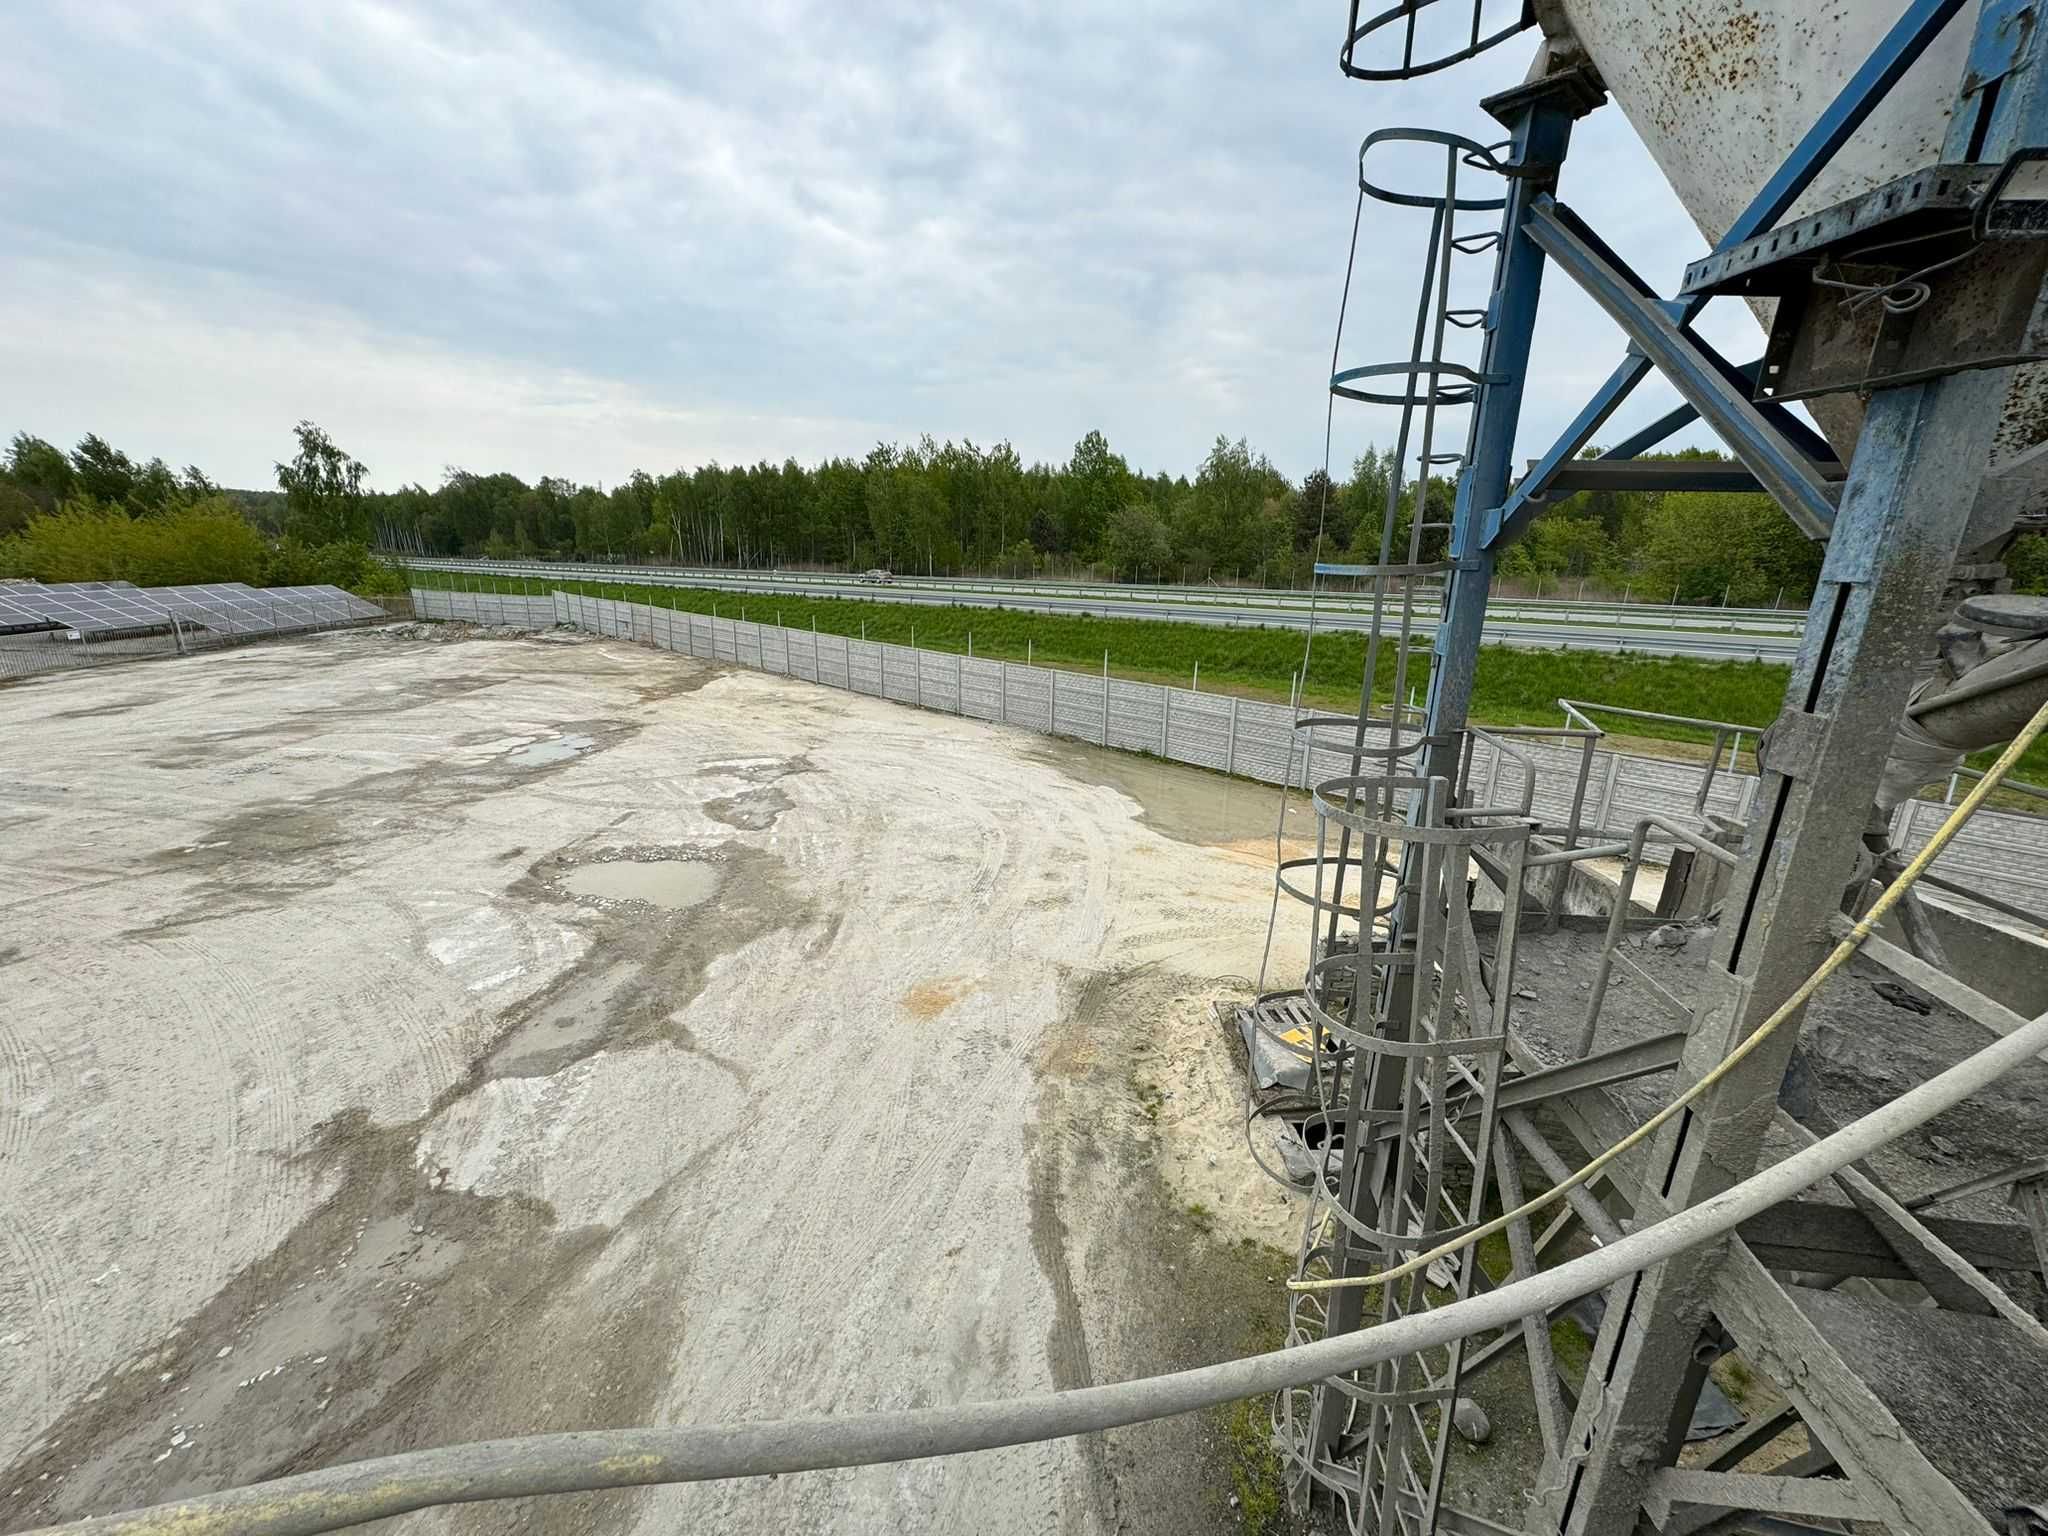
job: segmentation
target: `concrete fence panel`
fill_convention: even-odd
[[[1301,730],[1288,706],[1050,668],[930,651],[557,591],[543,596],[413,589],[414,613],[421,618],[540,628],[559,624],[944,712],[1138,752],[1269,783],[1316,784],[1350,773],[1350,740],[1341,729]],[[1519,806],[1532,764],[1531,811],[1550,825],[1568,822],[1584,765],[1583,828],[1625,832],[1647,815],[1691,819],[1702,769],[1698,763],[1595,750],[1589,758],[1577,744],[1516,737],[1506,752],[1481,737],[1472,744],[1469,782],[1474,800],[1489,806]],[[2048,818],[1985,810],[1935,865],[1937,873],[2032,909],[2048,909]],[[1908,852],[1920,848],[1948,813],[1948,806],[1919,800],[1900,807],[1893,836]],[[1758,785],[1754,774],[1717,774],[1707,807],[1738,819],[1747,814]],[[1365,737],[1368,746],[1385,746],[1387,731],[1375,726]],[[1386,760],[1371,756],[1362,771],[1374,773]]]

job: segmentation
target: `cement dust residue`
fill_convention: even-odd
[[[919,1021],[930,1021],[976,990],[978,985],[971,980],[957,977],[921,982],[909,989],[902,1000],[906,1011]]]
[[[0,1241],[15,1255],[0,1286],[0,1530],[16,1530],[422,1445],[609,1424],[728,1421],[999,1398],[1232,1358],[1283,1317],[1285,1260],[1228,1238],[1261,1185],[1238,1136],[1236,1047],[1206,1005],[1259,967],[1272,884],[1263,849],[1234,858],[1217,844],[1272,836],[1272,793],[1076,748],[1050,766],[1020,732],[614,643],[440,644],[347,634],[307,647],[241,648],[159,665],[146,703],[114,668],[0,692],[0,781],[9,785],[14,921],[0,913],[7,1016],[0,1020]],[[928,1462],[450,1511],[412,1521],[424,1531],[632,1532],[896,1529],[1243,1536],[1208,1421],[1186,1416],[1099,1436]],[[592,879],[716,879],[716,894],[683,911]],[[1304,922],[1277,936],[1277,974],[1300,975]],[[1194,799],[1143,806],[1159,777]]]
[[[686,910],[708,901],[718,891],[720,879],[716,866],[702,862],[666,858],[662,860],[622,860],[577,866],[560,878],[559,885],[574,894],[602,900],[639,902],[668,910]]]
[[[1246,994],[1236,987],[1195,984],[1190,978],[1188,991],[1162,999],[1147,1009],[1145,1038],[1133,1058],[1132,1087],[1157,1132],[1160,1172],[1179,1205],[1207,1213],[1220,1237],[1233,1241],[1246,1240],[1290,1252],[1297,1246],[1306,1210],[1306,1198],[1274,1182],[1254,1163],[1246,1140],[1243,1049],[1218,1018],[1215,1005],[1243,1000]]]

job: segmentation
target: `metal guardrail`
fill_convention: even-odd
[[[1599,729],[1589,715],[1596,713],[1608,716],[1684,726],[1713,732],[1712,750],[1694,802],[1694,813],[1704,815],[1720,765],[1720,756],[1725,746],[1727,753],[1727,772],[1736,772],[1742,741],[1745,736],[1760,737],[1761,728],[1696,717],[1564,699],[1558,702],[1568,717],[1586,727]]]
[[[746,569],[452,557],[393,557],[408,568],[549,580],[589,580],[738,587],[749,582],[777,581],[846,589],[847,596],[875,595],[884,590],[979,593],[1053,598],[1190,602],[1247,608],[1369,610],[1371,594],[1331,589],[1259,588],[1198,583],[1102,583],[1050,578],[899,576],[882,589],[853,573],[772,569]],[[1797,633],[1805,627],[1805,610],[1646,603],[1606,599],[1537,597],[1496,597],[1488,610],[1500,617],[1518,617],[1564,623],[1580,620],[1647,628],[1687,627]],[[1417,595],[1433,605],[1440,597],[1440,584],[1417,584]]]

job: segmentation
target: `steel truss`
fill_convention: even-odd
[[[1315,940],[1303,997],[1314,1021],[1323,1148],[1301,1273],[1358,1276],[1389,1267],[1499,1204],[1518,1204],[1525,1166],[1554,1181],[1634,1127],[1613,1086],[1677,1056],[1671,1092],[1692,1084],[1767,1018],[1826,951],[1882,767],[1969,535],[2014,357],[2039,357],[2035,336],[1935,362],[1896,386],[1873,364],[1866,421],[1848,469],[1773,397],[1784,358],[1806,356],[1777,334],[1768,361],[1732,365],[1690,328],[1706,299],[1770,256],[1765,236],[1963,6],[1962,0],[1913,0],[1676,298],[1662,299],[1554,195],[1573,122],[1603,99],[1585,66],[1567,66],[1486,103],[1510,136],[1492,150],[1417,129],[1377,134],[1444,144],[1449,162],[1443,194],[1387,198],[1431,213],[1430,262],[1410,360],[1337,371],[1333,392],[1402,407],[1402,461],[1412,417],[1422,420],[1421,474],[1454,461],[1458,486],[1425,715],[1405,741],[1397,708],[1383,773],[1341,775],[1317,787],[1318,857],[1295,861],[1289,893],[1310,904]],[[1749,1221],[1728,1244],[1683,1255],[1614,1286],[1577,1401],[1560,1390],[1543,1317],[1489,1340],[1281,1395],[1274,1424],[1303,1491],[1325,1491],[1359,1532],[1491,1529],[1442,1501],[1443,1435],[1457,1385],[1520,1347],[1527,1354],[1546,1453],[1526,1528],[1540,1536],[1752,1529],[1827,1531],[1861,1520],[1907,1531],[1992,1531],[1985,1480],[1958,1468],[1966,1450],[1917,1408],[1905,1360],[1922,1373],[1920,1394],[2010,1395],[2019,1421],[2037,1423],[2048,1394],[2048,1330],[1980,1269],[2048,1270],[2048,1177],[2038,1156],[1908,1206],[1863,1170],[1838,1177],[1843,1202],[1796,1200]],[[1595,486],[1765,491],[1829,552],[1748,828],[1644,825],[1627,844],[1586,850],[1536,853],[1527,819],[1448,797],[1471,739],[1465,720],[1493,560],[1556,496]],[[1575,1059],[1561,1064],[1528,1051],[1503,1007],[1500,1058],[1445,1029],[1503,1004],[1513,979],[1515,913],[1536,866],[1610,852],[1640,867],[1646,839],[1674,844],[1726,887],[1705,983],[1689,1003],[1663,992],[1679,1034],[1601,1052],[1599,1015],[1627,923],[1616,909]],[[1812,1139],[1775,1104],[1799,1031],[1776,1033],[1594,1192],[1574,1188],[1555,1221],[1509,1230],[1513,1278],[1533,1273],[1574,1227],[1601,1243],[1699,1203],[1750,1174],[1766,1135]],[[1996,189],[2048,139],[2048,28],[2032,0],[1984,0],[1943,161]],[[1553,446],[1515,483],[1509,462],[1545,266],[1556,265],[1620,326],[1631,350]],[[1783,1386],[1791,1404],[1685,1468],[1676,1456],[1711,1363],[1735,1347]],[[1457,212],[1499,208],[1494,291],[1479,319],[1481,357],[1454,364],[1441,348]],[[1408,78],[1499,42],[1474,22],[1462,47],[1417,63],[1412,0],[1361,23],[1354,4],[1343,63],[1359,79]],[[1865,955],[1985,1029],[2010,1034],[2019,1018],[1948,972],[1917,915],[1903,947],[1874,939]],[[1686,403],[1589,461],[1579,455],[1652,369],[1668,378]],[[1443,847],[1451,828],[1508,898],[1496,932],[1447,892]],[[1686,472],[1635,460],[1694,419],[1712,427],[1740,464]],[[1368,1308],[1358,1288],[1297,1295],[1294,1341],[1363,1326]],[[2022,1223],[1953,1220],[1930,1208],[1988,1187],[2008,1188]],[[2015,316],[2038,307],[2041,264],[2003,263],[1994,279]],[[1374,30],[1407,27],[1401,67],[1358,68],[1352,52]],[[1920,1285],[1933,1307],[1878,1306],[1839,1282],[1855,1278]],[[1464,453],[1432,459],[1436,412],[1469,410]],[[1748,1459],[1803,1424],[1808,1448],[1764,1474],[1740,1470]],[[1433,1287],[1420,1277],[1375,1299],[1384,1318],[1428,1303]],[[1499,200],[1459,200],[1459,166],[1503,178]],[[1485,1282],[1468,1256],[1436,1279],[1446,1297]],[[1561,1150],[1530,1112],[1539,1102],[1580,1146]],[[1368,666],[1356,740],[1364,748],[1376,673]],[[1360,380],[1406,379],[1400,392],[1360,394]],[[1352,983],[1340,1008],[1317,1000],[1337,978]],[[1512,858],[1480,846],[1520,827]],[[1367,892],[1347,907],[1340,891],[1347,870]],[[1971,239],[2003,216],[1974,209]],[[1469,957],[1441,936],[1470,932]]]

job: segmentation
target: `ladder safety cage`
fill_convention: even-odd
[[[1349,78],[1368,81],[1398,81],[1412,79],[1447,68],[1488,50],[1536,24],[1534,0],[1470,0],[1469,26],[1456,27],[1450,7],[1437,14],[1446,18],[1446,24],[1433,30],[1442,34],[1437,51],[1417,60],[1418,45],[1422,43],[1420,17],[1440,0],[1401,0],[1362,20],[1360,0],[1351,0],[1345,40],[1340,51],[1340,67]],[[1358,46],[1374,35],[1398,28],[1400,53],[1398,65],[1360,64]]]

